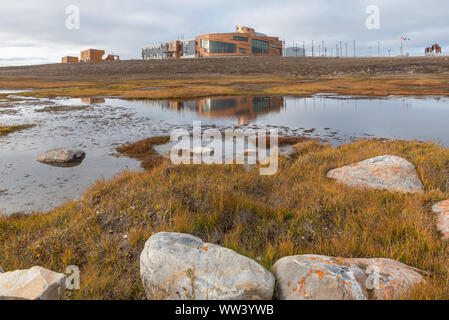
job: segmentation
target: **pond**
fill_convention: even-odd
[[[446,126],[449,115],[449,98],[406,98],[392,97],[384,99],[370,99],[362,97],[327,96],[318,95],[306,98],[284,97],[230,97],[206,98],[188,101],[133,101],[97,98],[73,99],[64,98],[50,99],[25,98],[14,102],[0,101],[0,125],[35,124],[33,128],[9,134],[0,138],[0,212],[7,213],[49,210],[69,200],[76,199],[91,185],[100,179],[108,179],[124,170],[139,170],[139,162],[125,157],[117,157],[113,154],[117,146],[154,136],[169,135],[174,130],[180,128],[192,130],[193,121],[201,120],[203,129],[212,128],[224,129],[237,127],[248,128],[277,128],[281,135],[318,138],[336,145],[364,138],[415,139],[425,141],[433,141],[449,147],[449,131]],[[52,167],[35,161],[38,155],[52,148],[69,147],[84,150],[88,156],[79,166],[66,168]]]

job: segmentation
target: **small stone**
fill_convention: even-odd
[[[80,162],[84,159],[86,155],[84,151],[78,150],[74,150],[66,148],[61,148],[57,149],[53,149],[40,155],[36,160],[43,163],[67,163]]]

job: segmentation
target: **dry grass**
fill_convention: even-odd
[[[31,128],[35,126],[36,125],[27,124],[25,125],[6,126],[0,126],[0,136],[3,136],[8,134],[14,132]]]
[[[83,81],[55,81],[43,80],[35,78],[23,79],[17,79],[13,77],[0,77],[0,88],[5,89],[10,89],[14,90],[19,89],[47,89],[54,88],[73,87],[89,85],[91,84],[91,82]]]
[[[170,142],[170,137],[166,136],[160,137],[154,137],[150,138],[134,143],[122,146],[117,148],[118,152],[126,155],[129,157],[139,160],[142,168],[149,170],[165,161],[165,158],[160,155],[154,150],[154,146],[164,144]]]
[[[174,166],[166,161],[146,172],[126,172],[108,182],[101,181],[88,190],[80,201],[69,203],[46,214],[38,213],[27,216],[0,217],[0,264],[6,271],[40,265],[56,271],[63,271],[67,265],[75,264],[81,268],[81,290],[69,293],[69,299],[142,299],[144,294],[139,275],[139,255],[147,239],[156,232],[165,231],[185,232],[233,249],[252,258],[260,257],[260,262],[269,269],[279,257],[297,254],[319,254],[348,257],[382,257],[395,259],[433,274],[427,285],[416,288],[410,297],[424,299],[449,299],[449,259],[448,254],[449,242],[442,240],[436,229],[430,207],[433,202],[449,198],[449,150],[431,143],[403,142],[361,141],[335,148],[307,140],[297,146],[299,156],[294,159],[281,158],[279,172],[272,177],[260,176],[257,168],[248,171],[241,166]],[[367,158],[386,154],[401,155],[415,164],[427,191],[422,196],[348,188],[324,177],[328,170]],[[154,141],[128,146],[122,150],[146,159],[143,154],[154,154],[150,147]]]
[[[99,96],[120,97],[130,99],[185,99],[210,96],[270,95],[297,95],[305,96],[318,93],[332,93],[350,95],[366,95],[383,97],[390,95],[403,95],[424,96],[428,95],[449,96],[449,78],[442,76],[419,75],[413,77],[399,76],[393,76],[386,78],[381,76],[365,77],[360,76],[354,77],[297,77],[275,76],[233,76],[214,77],[208,76],[199,79],[168,79],[146,80],[132,80],[109,82],[108,80],[100,81],[88,81],[77,83],[69,82],[40,83],[35,86],[42,88],[38,91],[32,91],[24,93],[25,96],[43,97],[55,97],[59,96],[72,97],[86,97]],[[14,88],[27,88],[34,82],[30,80],[15,81]],[[0,89],[2,83],[0,79]]]

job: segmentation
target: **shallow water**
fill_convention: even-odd
[[[277,128],[282,135],[317,137],[336,145],[361,138],[374,137],[424,140],[437,142],[449,146],[449,130],[445,127],[449,116],[449,99],[427,99],[406,98],[370,99],[363,98],[315,96],[310,98],[274,97],[239,97],[204,99],[183,102],[171,101],[128,101],[116,99],[40,99],[28,98],[18,102],[0,102],[0,125],[8,125],[29,123],[37,125],[33,128],[16,132],[0,138],[0,212],[27,212],[52,209],[67,200],[77,199],[91,185],[100,178],[108,179],[125,169],[138,170],[139,166],[135,160],[109,155],[117,146],[153,136],[168,135],[176,128],[185,128],[190,131],[194,120],[202,120],[203,129],[212,128],[224,129],[240,126],[246,128]],[[84,150],[88,156],[78,167],[60,168],[38,163],[35,159],[41,153],[57,147],[70,147]]]

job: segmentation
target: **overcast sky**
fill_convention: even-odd
[[[311,52],[311,41],[314,40],[317,47],[324,39],[326,47],[336,50],[335,46],[340,41],[348,43],[348,52],[352,54],[352,41],[357,40],[357,54],[368,55],[370,46],[372,55],[378,55],[378,41],[381,41],[381,55],[388,55],[388,48],[393,56],[399,54],[400,36],[412,39],[405,42],[405,50],[414,55],[423,54],[424,48],[436,42],[449,51],[449,4],[447,0],[254,0],[135,0],[131,1],[109,0],[26,0],[10,1],[2,0],[0,6],[0,65],[18,65],[59,62],[63,55],[78,55],[82,49],[93,48],[105,49],[109,53],[119,54],[122,59],[140,58],[142,46],[177,39],[182,34],[185,40],[206,33],[233,32],[236,24],[251,26],[260,32],[279,37],[289,46],[306,41],[307,52]],[[73,30],[66,29],[66,7],[74,4],[80,9],[80,28]],[[380,29],[370,29],[366,27],[367,14],[366,7],[376,5],[380,10]]]

